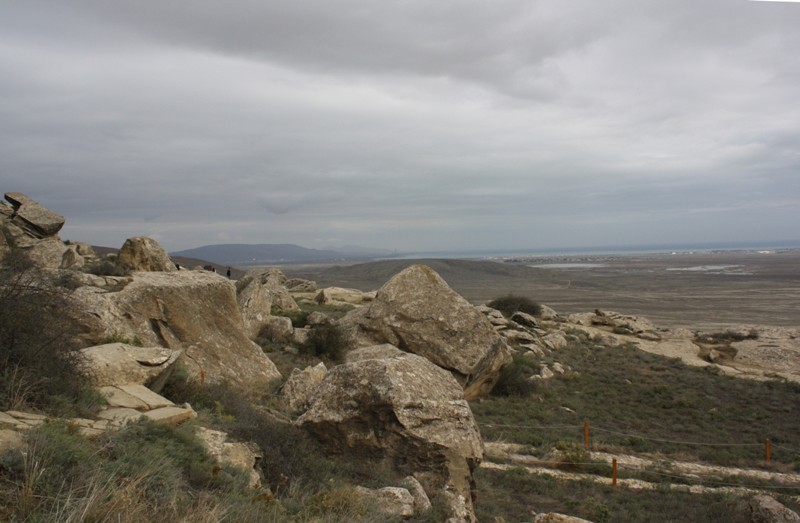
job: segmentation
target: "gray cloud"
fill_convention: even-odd
[[[134,234],[154,235],[171,250],[218,242],[293,242],[316,248],[332,240],[401,249],[463,249],[796,238],[800,195],[798,139],[800,66],[799,5],[721,0],[654,2],[613,1],[383,2],[182,2],[137,3],[86,1],[64,4],[33,1],[8,5],[0,22],[0,177],[4,191],[22,191],[68,217],[63,236],[116,246]]]

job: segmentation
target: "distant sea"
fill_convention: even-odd
[[[406,253],[401,253],[396,256],[388,256],[382,259],[418,259],[427,258],[450,259],[493,259],[500,258],[541,256],[611,255],[642,254],[653,253],[730,251],[800,249],[800,240],[787,240],[783,241],[716,242],[712,243],[631,245],[625,246],[597,246],[496,250],[450,251],[425,251]]]

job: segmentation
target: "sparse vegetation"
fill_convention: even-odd
[[[592,448],[677,456],[730,466],[758,466],[763,464],[765,439],[769,438],[781,451],[772,453],[772,466],[787,466],[796,469],[800,459],[800,446],[796,435],[800,432],[800,388],[793,384],[776,381],[759,382],[721,375],[700,368],[688,367],[679,361],[643,352],[631,346],[605,347],[584,336],[571,342],[569,347],[557,353],[558,361],[573,371],[539,383],[535,394],[529,397],[493,397],[471,404],[484,438],[535,446],[540,453],[545,453],[560,441],[582,441],[582,427],[585,419],[590,420]],[[701,445],[707,442],[720,445]]]
[[[130,274],[130,269],[119,263],[119,258],[115,255],[110,255],[96,260],[84,268],[84,271],[88,273],[100,276],[126,276]]]
[[[753,329],[746,333],[729,330],[703,335],[698,337],[698,341],[702,343],[721,344],[728,344],[732,342],[748,340],[755,340],[759,338],[759,335],[757,331]]]
[[[338,325],[334,323],[324,323],[319,325],[315,325],[311,330],[307,341],[300,348],[303,353],[329,359],[334,362],[342,362],[345,352],[349,345],[350,341],[346,331]]]
[[[750,521],[745,499],[730,495],[712,494],[703,495],[672,491],[665,489],[635,491],[587,481],[567,481],[529,473],[521,468],[502,471],[482,469],[475,471],[478,490],[477,514],[480,521],[492,521],[499,516],[506,521],[531,521],[531,511],[565,513],[597,522],[644,522],[655,523],[681,521],[723,521],[733,523],[745,523]]]
[[[536,316],[540,316],[542,312],[542,306],[529,298],[521,296],[508,295],[503,297],[495,298],[486,305],[502,312],[504,316],[510,318],[516,312],[521,312]]]
[[[88,415],[102,403],[102,398],[92,389],[90,377],[83,369],[76,325],[71,316],[70,289],[60,285],[60,279],[37,269],[24,253],[15,251],[5,255],[0,272],[0,409],[28,409],[39,410],[58,415]]]
[[[514,396],[523,397],[532,394],[536,388],[536,384],[530,379],[531,375],[536,373],[537,364],[532,359],[520,354],[515,354],[511,363],[502,368],[497,382],[495,386],[492,390],[492,395],[497,396]]]

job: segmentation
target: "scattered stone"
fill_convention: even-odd
[[[535,342],[537,338],[533,335],[526,331],[518,330],[508,330],[501,332],[508,342],[526,343],[530,343]]]
[[[557,362],[556,362],[552,364],[552,368],[553,372],[560,374],[564,374],[565,370],[561,363]]]
[[[567,347],[568,343],[567,339],[561,332],[556,332],[545,335],[542,339],[542,342],[549,348],[553,350],[559,350]]]

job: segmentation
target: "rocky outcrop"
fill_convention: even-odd
[[[313,367],[309,366],[302,370],[295,368],[281,389],[280,393],[283,400],[289,411],[296,414],[305,411],[308,404],[314,393],[324,379],[328,371],[324,363],[321,362]]]
[[[23,194],[11,192],[4,195],[10,205],[0,201],[0,255],[15,250],[24,251],[33,262],[39,267],[52,269],[63,268],[75,268],[83,265],[83,261],[76,248],[65,245],[57,236],[64,223],[64,217],[42,206]]]
[[[285,285],[287,278],[279,269],[256,269],[249,272],[236,282],[237,303],[241,312],[247,335],[252,339],[256,339],[264,328],[270,323],[270,318],[273,310],[290,312],[300,310],[297,304],[289,293]]]
[[[78,315],[89,341],[95,344],[111,337],[137,338],[145,345],[184,351],[183,362],[191,374],[201,380],[216,381],[229,381],[243,385],[261,385],[281,377],[278,370],[261,349],[245,336],[243,323],[235,299],[234,286],[226,278],[209,272],[174,271],[170,272],[137,272],[123,282],[124,286],[110,289],[102,287],[81,287],[74,292]]]
[[[464,521],[474,521],[472,510],[472,471],[482,458],[483,448],[478,428],[458,383],[451,374],[422,357],[385,347],[359,349],[351,353],[351,361],[331,369],[314,394],[309,409],[295,422],[335,452],[345,450],[391,462],[398,471],[415,475],[430,496],[444,496],[454,513],[464,508],[469,516]]]
[[[10,216],[11,222],[22,229],[28,236],[39,239],[56,236],[63,226],[65,222],[64,217],[48,209],[21,193],[17,192],[9,192],[4,195],[6,200],[11,203],[13,210]]]
[[[95,385],[99,387],[118,384],[136,384],[147,385],[151,390],[159,391],[171,374],[174,364],[182,354],[182,350],[173,350],[160,347],[142,347],[121,343],[111,343],[86,348],[81,350],[81,362],[90,374]]]
[[[464,388],[467,400],[486,395],[495,384],[501,368],[511,360],[509,348],[490,323],[478,310],[450,288],[438,274],[427,266],[413,265],[392,278],[379,290],[375,299],[369,306],[348,313],[340,322],[362,346],[371,344],[388,343],[424,357],[439,366],[451,371]]]
[[[161,271],[165,272],[176,271],[177,268],[170,258],[168,254],[158,242],[152,238],[139,236],[127,239],[119,251],[118,260],[121,265],[131,271]]]

